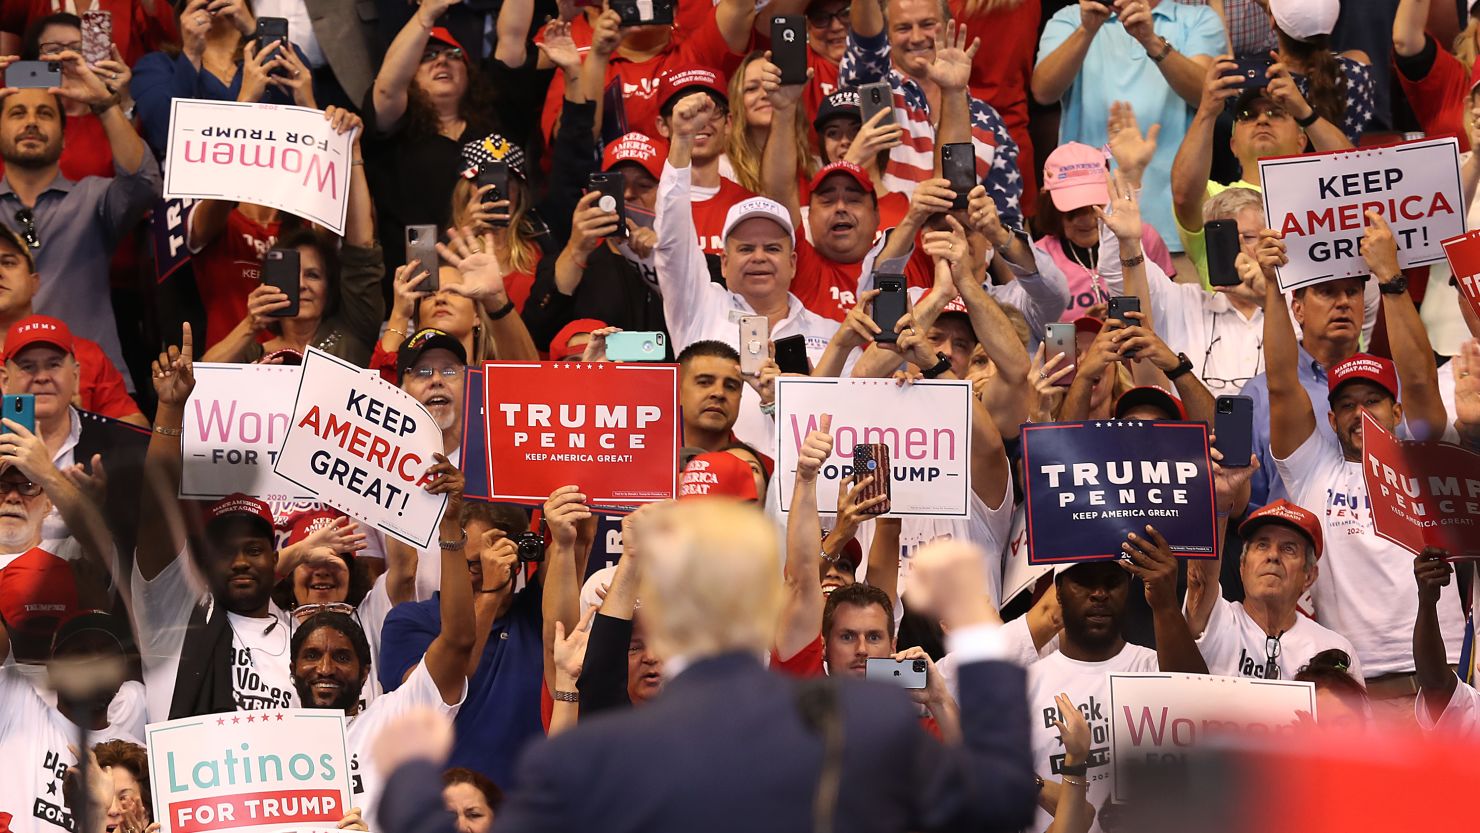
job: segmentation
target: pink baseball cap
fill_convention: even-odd
[[[1044,174],[1044,189],[1049,192],[1054,206],[1061,212],[1068,212],[1088,206],[1104,206],[1109,204],[1108,173],[1104,152],[1081,143],[1069,142],[1058,147],[1045,159]]]

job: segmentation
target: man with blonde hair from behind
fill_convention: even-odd
[[[673,833],[809,829],[824,819],[834,830],[1019,829],[1031,822],[1035,791],[1029,748],[1024,672],[1007,662],[979,551],[961,545],[921,550],[916,569],[924,597],[951,629],[952,649],[959,652],[963,739],[951,749],[924,732],[903,689],[861,680],[796,681],[767,671],[761,659],[772,643],[783,600],[780,553],[772,525],[755,506],[717,499],[658,507],[645,518],[641,598],[652,641],[664,658],[669,679],[662,694],[644,708],[591,721],[529,749],[520,767],[520,785],[498,817],[500,831],[599,829],[612,833]],[[846,772],[847,801],[839,793]]]

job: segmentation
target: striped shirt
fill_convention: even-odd
[[[844,87],[887,81],[891,85],[896,118],[904,129],[903,143],[891,150],[883,179],[888,190],[911,194],[919,182],[935,177],[935,128],[926,95],[920,84],[892,67],[887,32],[865,37],[852,31],[839,71],[839,86]],[[995,201],[1004,227],[1021,231],[1023,222],[1021,202],[1024,181],[1018,167],[1018,148],[997,111],[984,101],[971,96],[970,107],[972,141],[975,148],[979,178]]]

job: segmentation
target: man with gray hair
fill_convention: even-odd
[[[643,708],[585,723],[530,749],[521,764],[519,788],[499,812],[500,831],[604,830],[608,833],[782,830],[809,830],[825,819],[826,829],[845,831],[899,831],[929,829],[1021,829],[1031,822],[1036,794],[1030,757],[1025,672],[1009,662],[980,552],[959,542],[923,549],[916,559],[914,598],[946,622],[958,658],[963,727],[960,744],[946,747],[919,727],[913,704],[901,687],[850,679],[801,682],[766,671],[759,659],[772,644],[784,600],[777,537],[767,517],[751,505],[718,499],[656,507],[643,526],[643,571],[639,593],[650,639],[665,661],[669,679],[662,694]]]
[[[1346,671],[1359,683],[1363,683],[1362,668],[1350,640],[1298,613],[1296,603],[1316,580],[1323,541],[1321,522],[1311,511],[1285,500],[1277,500],[1252,513],[1238,528],[1244,544],[1239,563],[1245,595],[1243,602],[1229,602],[1220,595],[1218,560],[1188,560],[1188,589],[1184,613],[1211,674],[1289,680],[1316,654],[1335,647],[1351,658]]]

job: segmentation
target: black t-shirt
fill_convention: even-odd
[[[396,268],[405,262],[404,229],[406,225],[433,224],[442,232],[450,222],[452,193],[461,170],[459,151],[464,143],[481,138],[487,131],[478,132],[469,125],[456,141],[441,135],[411,137],[404,131],[404,116],[402,128],[390,134],[379,134],[367,127],[364,149],[367,176],[374,201],[377,218],[377,231],[384,253],[388,283]]]

